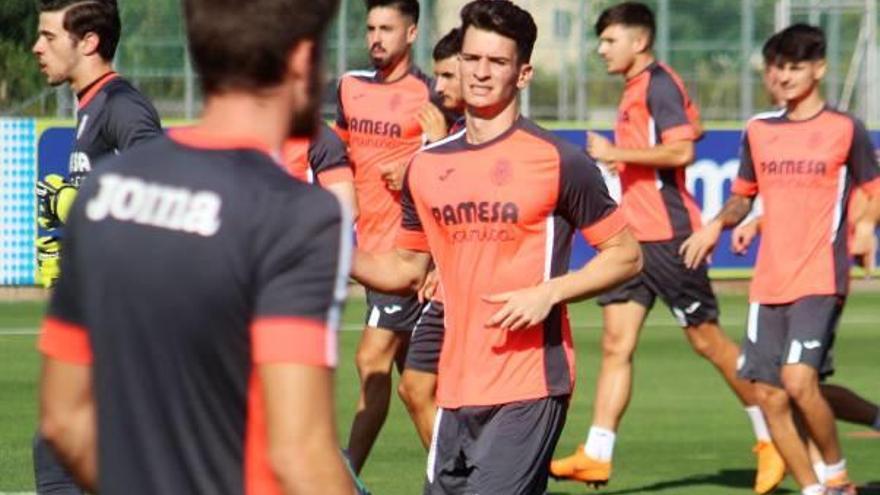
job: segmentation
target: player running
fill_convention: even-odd
[[[66,227],[62,276],[53,295],[38,344],[44,358],[40,387],[41,430],[86,490],[103,493],[152,494],[351,494],[355,491],[338,449],[333,407],[333,368],[336,362],[335,334],[346,283],[350,244],[345,211],[331,194],[291,178],[274,159],[288,134],[311,135],[317,121],[321,43],[337,2],[310,0],[188,0],[184,3],[189,47],[206,99],[203,114],[195,128],[179,129],[109,160],[84,182]]]
[[[781,116],[749,121],[744,138],[740,168],[729,199],[719,216],[694,235],[681,247],[688,266],[697,266],[710,253],[723,229],[735,226],[749,212],[753,198],[760,192],[763,199],[762,240],[750,292],[750,310],[739,375],[757,383],[758,397],[770,427],[771,435],[804,494],[855,494],[855,488],[848,477],[831,409],[819,389],[820,375],[829,371],[828,362],[837,324],[848,291],[849,275],[847,221],[848,195],[856,184],[871,197],[864,214],[855,224],[852,253],[861,256],[868,252],[880,214],[880,170],[869,136],[862,123],[850,115],[828,108],[818,88],[826,70],[824,32],[815,27],[798,23],[781,32],[775,62],[786,110]],[[817,444],[826,467],[825,487],[819,483],[795,423],[794,415],[798,413],[811,439]]]
[[[367,0],[366,42],[375,71],[351,71],[341,78],[338,88],[338,112],[336,130],[347,144],[354,171],[354,182],[359,210],[357,225],[357,242],[360,249],[373,253],[391,250],[400,227],[400,185],[407,162],[424,143],[417,115],[430,100],[432,82],[412,63],[412,47],[418,32],[419,6],[417,0]],[[366,295],[368,304],[365,326],[355,357],[360,381],[360,394],[348,441],[347,454],[355,472],[360,472],[387,416],[391,393],[391,370],[395,363],[402,369],[411,332],[421,312],[422,306],[415,295],[405,296],[368,290]]]
[[[820,385],[821,391],[832,410],[836,419],[880,430],[880,407],[855,393],[850,389],[840,385],[823,382]],[[785,102],[784,91],[781,86],[776,63],[778,56],[778,47],[781,33],[776,33],[766,41],[762,51],[764,62],[763,82],[771,103],[777,110],[758,114],[753,119],[779,117],[785,113]],[[737,254],[745,254],[760,231],[761,220],[759,202],[761,197],[757,195],[751,212],[748,218],[734,228],[731,237],[731,250]],[[853,189],[847,209],[848,215],[849,235],[852,235],[856,223],[864,214],[869,201],[860,189]],[[809,442],[810,455],[814,471],[819,481],[824,483],[826,467],[814,443]],[[834,371],[830,358],[826,362],[826,369],[820,372],[820,378],[826,378]],[[867,255],[867,262],[876,256],[876,246],[872,246]]]
[[[416,427],[417,432],[425,448],[429,449],[436,410],[437,367],[443,342],[444,328],[443,289],[437,286],[436,271],[431,270],[419,294],[421,300],[428,302],[417,322],[413,331],[398,391]],[[461,32],[459,28],[454,28],[438,41],[433,50],[435,90],[441,100],[442,110],[429,102],[419,115],[420,125],[431,143],[464,130],[464,103],[459,72],[459,55],[461,48]],[[460,117],[449,127],[447,115]]]
[[[543,493],[547,482],[549,459],[563,425],[575,374],[572,343],[565,302],[590,297],[638,273],[641,253],[590,157],[518,114],[518,93],[530,83],[533,71],[529,61],[538,31],[530,14],[507,0],[476,0],[462,8],[463,43],[460,68],[466,111],[466,130],[417,153],[408,169],[403,191],[404,225],[394,252],[381,253],[356,252],[354,276],[366,285],[381,290],[416,289],[424,278],[433,257],[444,293],[446,330],[439,364],[437,395],[438,411],[429,458],[425,494],[485,493],[522,494]],[[571,237],[579,230],[600,253],[580,271],[568,272]]]
[[[600,42],[598,50],[610,73],[623,75],[626,81],[615,127],[615,144],[593,132],[588,135],[588,153],[620,175],[622,186],[622,210],[641,244],[645,258],[644,270],[639,276],[599,297],[604,319],[602,364],[596,388],[592,424],[585,443],[571,456],[553,461],[551,471],[554,476],[595,485],[607,484],[612,474],[612,460],[617,430],[632,393],[632,361],[640,330],[647,315],[658,297],[667,305],[682,328],[692,348],[716,368],[746,408],[757,436],[758,471],[754,488],[759,494],[772,490],[784,476],[784,464],[774,448],[754,395],[754,386],[736,377],[737,345],[727,337],[718,324],[719,310],[705,264],[692,271],[687,269],[678,253],[680,245],[694,229],[700,227],[700,212],[693,198],[685,187],[685,168],[693,162],[694,143],[701,135],[698,112],[677,75],[666,65],[656,61],[652,51],[655,28],[654,15],[648,7],[638,2],[626,2],[605,10],[596,22],[595,30]]]
[[[121,24],[116,2],[112,0],[41,0],[39,4],[39,21],[37,38],[32,50],[48,83],[53,86],[68,83],[76,95],[77,102],[75,142],[69,156],[68,175],[49,174],[37,183],[39,211],[38,223],[49,235],[37,238],[38,282],[45,287],[53,287],[60,273],[60,239],[56,233],[66,220],[77,191],[92,168],[103,159],[159,136],[162,132],[158,114],[148,99],[113,70],[112,63],[121,34]],[[33,457],[37,492],[64,495],[82,493],[39,435],[34,440]]]

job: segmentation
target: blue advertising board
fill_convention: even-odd
[[[7,183],[16,189],[3,199],[3,225],[14,225],[11,234],[4,235],[4,242],[9,241],[10,246],[1,251],[6,258],[0,262],[0,275],[14,273],[1,279],[0,284],[24,285],[33,283],[33,239],[36,233],[34,222],[35,213],[32,201],[21,201],[32,193],[35,179],[51,173],[66,175],[68,158],[75,132],[72,127],[35,124],[33,119],[20,119],[5,126],[1,137],[12,143],[8,148],[19,154],[5,154],[4,171],[8,176]],[[696,152],[697,160],[687,169],[687,184],[702,209],[704,221],[717,215],[730,193],[730,187],[737,172],[741,132],[737,130],[709,130],[697,144]],[[757,246],[753,246],[745,256],[736,256],[729,251],[729,233],[725,233],[712,259],[713,268],[747,268],[754,265]],[[571,267],[580,267],[596,253],[576,235],[571,261]],[[586,133],[578,128],[553,131],[576,145],[583,147]],[[880,133],[876,132],[871,134],[875,144],[880,144]],[[20,143],[28,140],[36,140],[36,154],[33,143]],[[610,177],[609,187],[615,189],[614,179]]]

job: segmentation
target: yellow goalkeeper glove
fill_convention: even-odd
[[[57,174],[50,174],[45,176],[43,180],[37,181],[36,192],[38,199],[38,224],[45,229],[53,229],[65,223],[77,191],[75,187],[65,181],[63,177]]]
[[[53,236],[38,237],[36,242],[37,252],[37,280],[39,284],[46,288],[52,288],[60,276],[60,239]]]

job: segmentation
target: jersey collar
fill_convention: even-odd
[[[77,109],[81,109],[87,106],[99,91],[108,83],[120,76],[114,71],[110,71],[97,79],[91,83],[77,95],[78,101]]]
[[[194,126],[192,127],[180,127],[171,129],[168,133],[169,138],[178,143],[193,148],[217,150],[252,149],[261,152],[273,157],[277,157],[278,153],[273,152],[269,146],[261,139],[251,136],[223,136],[213,133],[207,132],[200,128]]]

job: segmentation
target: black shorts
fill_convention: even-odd
[[[422,313],[416,324],[410,340],[406,359],[405,368],[436,374],[438,369],[438,365],[444,337],[444,308],[442,302],[430,301],[424,308]]]
[[[545,493],[549,472],[549,463],[564,424],[568,405],[568,396],[558,396],[493,406],[467,407],[456,409],[439,409],[436,418],[431,448],[428,459],[427,476],[424,495],[471,495],[475,494],[540,495]]]
[[[844,297],[823,295],[803,297],[791,303],[776,305],[750,304],[746,334],[741,347],[741,354],[738,364],[738,375],[743,378],[782,387],[781,370],[784,365],[795,364],[805,364],[815,368],[823,379],[834,373],[831,355],[837,326],[845,301]]]
[[[678,250],[685,239],[678,239],[669,241],[649,242],[641,243],[644,263],[642,272],[632,279],[600,295],[597,300],[600,305],[604,305],[634,301],[651,310],[658,295],[671,311],[677,322],[683,327],[695,326],[706,322],[715,321],[719,318],[719,307],[708,277],[708,268],[705,263],[695,270],[687,269]]]
[[[397,332],[411,332],[422,311],[423,304],[418,301],[417,295],[410,295],[406,296],[384,293],[367,289],[366,294],[367,305],[366,326],[385,329]]]

